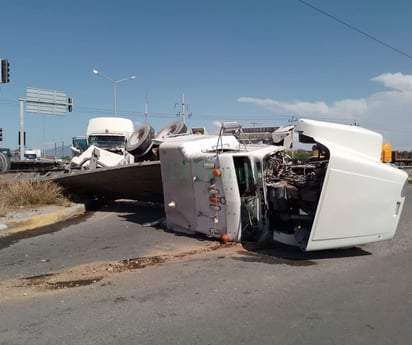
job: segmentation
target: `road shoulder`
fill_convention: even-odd
[[[16,210],[10,212],[5,216],[0,218],[0,237],[6,237],[14,234],[32,230],[45,226],[53,224],[81,215],[85,213],[85,205],[72,203],[68,206],[60,206],[52,205],[26,209]]]

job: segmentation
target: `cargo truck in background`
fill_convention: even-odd
[[[267,239],[298,247],[304,251],[349,247],[392,238],[395,234],[404,203],[407,183],[407,173],[381,161],[382,135],[363,128],[303,119],[298,121],[294,128],[280,129],[274,132],[274,138],[281,138],[276,145],[252,144],[241,143],[234,135],[222,135],[226,131],[224,123],[219,135],[193,135],[165,138],[160,142],[159,150],[166,222],[167,227],[172,230],[198,232],[227,241],[258,240]],[[295,132],[300,142],[316,148],[317,155],[306,162],[297,162],[288,156],[290,137]]]
[[[39,149],[27,149],[24,151],[24,155],[25,159],[30,160],[37,160],[41,159],[41,150]]]

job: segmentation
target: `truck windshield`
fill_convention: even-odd
[[[37,158],[36,154],[29,153],[25,153],[24,156],[26,159],[32,160],[36,160]]]
[[[101,148],[114,148],[123,147],[125,143],[125,139],[124,136],[117,136],[103,135],[105,136],[99,135],[90,135],[89,138],[89,145],[94,145]]]
[[[88,147],[87,140],[86,138],[79,138],[76,137],[72,138],[72,146],[79,150],[80,152],[84,152]]]

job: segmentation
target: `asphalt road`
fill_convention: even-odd
[[[411,207],[411,188],[409,186],[406,203],[395,239],[351,249],[308,253],[281,246],[272,249],[260,250],[248,245],[219,247],[201,237],[179,236],[158,228],[142,227],[143,223],[161,216],[161,210],[149,207],[133,207],[129,205],[101,210],[74,224],[68,224],[52,233],[1,244],[0,257],[0,344],[282,344],[326,344],[378,344],[405,345],[411,343],[412,277],[409,266],[412,258]],[[157,260],[144,262],[132,258],[157,255]],[[67,283],[76,276],[79,284],[62,286],[57,283]],[[187,253],[180,256],[176,252]]]
[[[0,238],[0,280],[33,276],[55,272],[82,264],[97,262],[121,260],[132,258],[174,253],[204,247],[211,243],[203,236],[174,233],[167,230],[164,226],[148,227],[143,225],[161,220],[164,216],[163,208],[154,204],[140,203],[125,200],[105,205],[97,205],[96,210],[88,212],[85,216],[53,226],[46,227],[30,233],[19,233],[15,236]]]

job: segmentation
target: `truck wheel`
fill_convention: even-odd
[[[185,133],[187,132],[187,126],[181,121],[176,121],[172,123],[165,127],[157,133],[156,138],[157,139],[158,139],[169,136],[174,135]]]
[[[0,172],[4,172],[10,169],[10,160],[8,156],[2,153],[0,153]]]
[[[126,144],[126,150],[135,156],[140,156],[145,154],[149,150],[152,145],[152,140],[154,137],[155,130],[151,126],[147,125],[142,125],[144,126],[139,127],[136,131],[132,133],[128,140]]]

